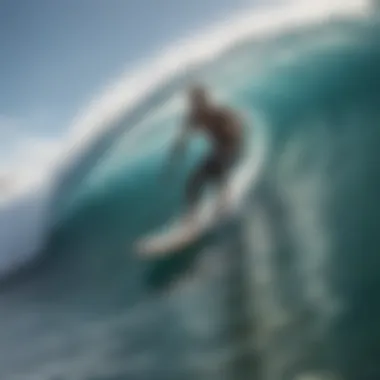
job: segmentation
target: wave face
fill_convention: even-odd
[[[136,257],[131,247],[135,239],[176,215],[181,205],[184,181],[204,150],[202,140],[194,143],[183,166],[167,181],[159,180],[167,155],[167,146],[178,125],[184,106],[181,102],[182,81],[174,78],[159,97],[156,93],[138,108],[134,116],[125,115],[108,129],[61,178],[52,202],[54,230],[45,249],[33,266],[9,279],[0,294],[0,378],[9,379],[228,379],[380,379],[378,360],[380,349],[379,309],[376,300],[380,285],[377,269],[380,263],[378,226],[380,182],[379,178],[380,66],[379,25],[374,18],[337,19],[323,23],[296,28],[266,37],[248,39],[197,70],[197,77],[209,85],[219,99],[240,109],[246,117],[248,128],[253,132],[247,143],[259,145],[262,164],[260,174],[251,185],[246,205],[239,218],[179,255],[159,261],[143,262]],[[265,123],[257,130],[256,114],[262,115]]]

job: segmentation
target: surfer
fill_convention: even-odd
[[[188,91],[187,97],[189,108],[182,127],[173,148],[170,152],[170,165],[177,162],[178,155],[184,150],[187,140],[192,133],[198,130],[204,133],[211,143],[211,150],[207,156],[189,177],[186,186],[186,209],[183,216],[167,230],[149,235],[137,241],[136,248],[140,255],[149,256],[165,255],[182,249],[197,239],[220,218],[226,216],[221,214],[228,209],[230,204],[229,191],[231,169],[237,164],[243,152],[243,124],[236,112],[230,108],[218,104],[211,97],[206,88],[200,85],[194,85]],[[208,184],[213,184],[217,186],[219,193],[210,215],[207,208],[201,208],[201,213],[197,213],[196,206],[199,200],[202,188]]]
[[[186,206],[190,212],[188,217],[191,217],[191,212],[199,199],[202,188],[207,184],[211,183],[217,185],[220,190],[220,197],[218,203],[217,212],[222,210],[226,204],[228,195],[227,182],[227,177],[231,169],[237,162],[242,151],[243,131],[243,127],[242,122],[235,111],[227,107],[216,104],[212,99],[206,88],[200,85],[194,85],[189,89],[188,94],[189,110],[173,149],[171,158],[175,160],[177,155],[182,152],[191,133],[197,130],[203,132],[210,141],[212,148],[209,154],[189,178],[186,187]]]

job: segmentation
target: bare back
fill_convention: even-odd
[[[196,129],[204,131],[214,144],[215,149],[220,150],[226,150],[239,148],[242,138],[242,124],[235,112],[225,107],[210,106],[206,108],[194,110],[190,113],[190,124]]]

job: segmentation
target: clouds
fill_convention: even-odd
[[[2,147],[0,157],[0,199],[14,195],[35,186],[48,179],[47,177],[53,166],[57,161],[59,155],[62,150],[63,142],[59,137],[53,138],[42,136],[33,135],[26,132],[25,124],[22,124],[20,120],[12,119],[4,116],[0,116],[0,138]]]

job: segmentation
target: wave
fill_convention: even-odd
[[[144,262],[136,258],[131,247],[136,238],[160,225],[179,212],[184,181],[204,150],[202,144],[193,144],[183,166],[169,182],[159,181],[159,175],[166,158],[166,147],[177,127],[183,106],[179,100],[180,85],[148,104],[138,103],[142,114],[134,124],[128,121],[128,111],[115,123],[102,123],[86,150],[59,172],[63,179],[49,211],[55,227],[43,265],[26,279],[22,277],[15,291],[2,294],[2,326],[5,334],[2,364],[3,377],[19,374],[19,378],[90,377],[150,378],[158,373],[165,379],[192,377],[221,379],[232,368],[231,378],[239,378],[242,372],[256,378],[275,379],[283,378],[354,379],[378,378],[378,329],[379,311],[376,301],[379,285],[378,195],[380,188],[378,168],[380,81],[379,25],[375,17],[331,17],[325,14],[327,20],[263,36],[249,38],[237,47],[198,68],[196,77],[206,82],[219,99],[244,111],[247,120],[252,120],[252,136],[247,140],[256,155],[254,165],[246,165],[241,178],[252,186],[236,186],[250,191],[241,216],[230,224],[177,256],[155,262]],[[97,148],[104,134],[110,137],[105,147]],[[262,121],[258,127],[254,121],[261,114]]]
[[[23,229],[18,231],[17,240],[25,240],[25,245],[18,245],[5,227],[2,228],[3,241],[0,253],[2,273],[8,273],[30,259],[44,247],[52,230],[64,222],[64,215],[76,213],[77,207],[83,205],[83,197],[77,203],[74,198],[86,188],[86,183],[97,163],[101,162],[109,150],[121,136],[144,120],[145,116],[161,108],[163,98],[177,94],[188,81],[224,59],[232,56],[238,45],[254,41],[259,51],[266,41],[282,35],[286,32],[301,34],[300,27],[307,28],[314,24],[319,25],[330,19],[334,13],[337,17],[350,15],[355,18],[368,8],[366,2],[353,1],[345,4],[338,2],[320,3],[314,7],[304,4],[295,4],[268,10],[255,10],[251,14],[237,15],[234,20],[222,23],[210,32],[203,32],[197,37],[183,41],[157,58],[150,60],[144,68],[128,74],[114,85],[99,99],[95,99],[87,111],[74,122],[62,144],[64,147],[53,167],[46,172],[45,179],[37,190],[25,189],[3,206],[4,221],[8,226],[10,218],[5,216],[11,214],[15,224],[23,220]],[[36,201],[35,193],[39,194]],[[57,162],[64,162],[63,166]]]

